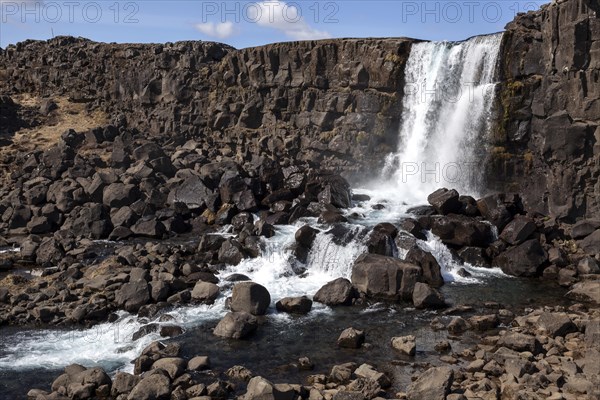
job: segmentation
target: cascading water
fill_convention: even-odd
[[[390,187],[407,203],[423,202],[428,194],[441,187],[455,188],[462,193],[477,194],[479,176],[482,145],[488,129],[494,95],[496,66],[502,34],[475,37],[463,42],[422,42],[413,45],[405,70],[405,91],[398,151],[387,158],[383,173]]]
[[[480,169],[468,163],[477,162],[480,143],[488,128],[494,89],[494,72],[501,38],[499,34],[473,38],[461,43],[431,42],[414,44],[406,68],[406,90],[398,151],[387,159],[384,175],[388,176],[385,182],[362,192],[371,195],[371,200],[357,204],[346,213],[353,224],[343,224],[343,230],[329,232],[330,227],[317,224],[316,219],[308,219],[292,225],[277,227],[277,235],[264,241],[266,249],[260,257],[246,260],[221,272],[221,280],[234,273],[245,274],[252,280],[265,286],[271,294],[273,306],[276,301],[287,296],[313,295],[324,283],[339,277],[350,278],[352,262],[366,250],[363,242],[365,227],[382,222],[397,222],[405,216],[409,206],[425,203],[427,194],[442,186],[453,187],[464,193],[476,194],[472,172]],[[118,322],[103,324],[91,330],[71,331],[29,331],[5,337],[0,346],[0,370],[17,370],[40,368],[58,368],[73,362],[80,362],[88,366],[100,365],[112,371],[132,368],[127,362],[135,357],[146,344],[160,337],[155,333],[133,341],[131,335],[146,322],[124,314]],[[231,287],[223,284],[222,294],[213,305],[180,307],[171,311],[178,324],[191,331],[201,326],[213,324],[226,313],[225,299],[231,292]],[[307,260],[305,273],[299,275],[294,268],[290,246],[295,242],[294,234],[305,222],[320,229]],[[420,245],[433,254],[445,270],[444,277],[451,281],[463,279],[452,272],[458,268],[446,246],[431,235],[427,241],[419,241]],[[318,318],[333,311],[315,302],[313,310],[307,318]],[[473,283],[486,274],[473,268],[473,278],[462,282]],[[273,320],[289,317],[275,312],[272,306],[271,315]],[[284,323],[289,328],[289,323],[302,324],[304,319],[292,319]],[[461,168],[459,177],[455,177],[456,167]],[[354,213],[361,215],[361,219],[353,219]],[[385,208],[373,206],[385,202]]]

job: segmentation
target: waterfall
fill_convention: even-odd
[[[491,108],[494,97],[495,81],[495,72],[502,33],[491,35],[474,37],[463,42],[422,42],[413,45],[405,70],[405,91],[399,138],[398,150],[386,159],[383,175],[387,184],[394,187],[395,195],[408,203],[423,202],[428,194],[441,187],[455,188],[461,193],[477,194],[481,177],[481,154],[484,149],[484,138],[490,126]]]

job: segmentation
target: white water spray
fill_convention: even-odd
[[[423,202],[428,194],[441,187],[455,188],[461,193],[477,194],[477,183],[481,169],[479,153],[483,150],[484,137],[488,132],[495,87],[495,71],[502,34],[475,37],[463,42],[426,42],[413,44],[405,71],[405,91],[398,151],[387,158],[383,175],[390,180],[397,196],[408,203]]]

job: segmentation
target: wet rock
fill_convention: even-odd
[[[313,185],[316,185],[321,190],[317,195],[319,202],[332,205],[339,208],[349,208],[351,205],[351,193],[350,186],[344,178],[335,174],[323,175],[318,178],[316,182],[315,181],[307,183],[307,188],[309,188]]]
[[[210,304],[214,303],[214,300],[218,297],[219,293],[219,288],[216,284],[208,282],[198,281],[195,285],[191,293],[191,296],[193,300]]]
[[[484,249],[479,247],[470,247],[466,246],[468,247],[464,247],[457,252],[458,257],[465,263],[471,264],[472,266],[483,267],[487,268],[491,266],[489,259],[487,257]]]
[[[341,213],[334,211],[333,211],[328,210],[321,213],[318,219],[318,222],[322,224],[331,224],[344,223],[348,222],[347,218],[342,215]]]
[[[408,335],[410,336],[394,337],[391,340],[391,344],[393,348],[400,351],[405,354],[409,356],[414,356],[416,353],[416,338],[412,335]]]
[[[223,263],[230,265],[236,265],[240,263],[244,257],[243,250],[242,246],[235,240],[231,239],[226,239],[222,244],[219,250],[218,255],[218,260]]]
[[[489,221],[497,227],[499,231],[502,231],[506,225],[510,222],[515,214],[522,212],[523,208],[521,200],[518,195],[501,193],[487,196],[477,201],[477,207],[484,218]]]
[[[535,276],[539,273],[538,269],[547,261],[547,253],[536,239],[531,239],[517,246],[509,248],[494,259],[493,264],[502,269],[502,271],[510,275],[528,277]]]
[[[452,213],[459,213],[462,208],[462,204],[459,200],[459,195],[457,191],[453,189],[449,190],[445,188],[441,188],[430,194],[427,198],[428,202],[435,208],[438,213],[445,215]]]
[[[365,335],[364,331],[355,329],[351,327],[344,330],[340,335],[337,341],[337,344],[339,347],[356,349],[360,347],[364,343],[365,339]]]
[[[249,336],[255,332],[258,325],[256,317],[246,312],[240,311],[242,312],[230,312],[220,321],[214,330],[213,333],[217,336],[236,339],[243,339]]]
[[[420,375],[416,381],[409,385],[407,392],[407,398],[410,400],[446,400],[446,397],[450,392],[451,387],[454,380],[454,373],[451,367],[437,367],[429,369]]]
[[[435,257],[431,253],[424,250],[417,246],[413,246],[408,252],[404,258],[406,262],[420,266],[422,271],[422,280],[433,287],[439,287],[443,285],[444,281],[441,272],[441,268]]]
[[[184,331],[182,327],[175,325],[164,325],[160,327],[160,329],[159,333],[161,337],[173,337],[178,336],[184,333]]]
[[[316,236],[319,231],[309,226],[310,225],[305,225],[297,230],[295,234],[295,239],[297,243],[306,248],[310,249]]]
[[[490,225],[479,220],[461,215],[453,215],[428,217],[432,233],[439,237],[443,243],[459,247],[470,246],[484,247],[492,242],[493,235]]]
[[[389,223],[378,223],[372,230],[366,242],[367,248],[369,253],[387,256],[394,256],[395,246],[394,240],[398,233],[398,229],[393,225]]]
[[[412,295],[412,301],[416,308],[442,308],[447,306],[444,299],[442,294],[428,285],[420,282],[415,282],[414,289]]]
[[[281,312],[285,312],[293,314],[306,314],[311,311],[312,305],[312,301],[305,296],[300,297],[290,297],[284,298],[280,300],[276,303],[276,309]]]
[[[261,285],[253,282],[242,282],[235,285],[233,289],[230,306],[233,311],[244,311],[254,315],[264,315],[271,302],[271,298],[267,289]]]
[[[373,298],[398,301],[404,299],[406,300],[411,299],[414,288],[417,281],[421,280],[421,268],[413,264],[407,263],[395,258],[374,254],[364,254],[357,259],[352,268],[352,284],[360,291]]]
[[[353,299],[357,297],[355,288],[349,280],[344,278],[338,278],[326,284],[317,291],[313,298],[314,301],[325,304],[329,306],[347,306],[352,305]]]

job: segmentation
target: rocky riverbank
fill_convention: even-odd
[[[180,356],[178,344],[155,342],[148,346],[135,361],[134,374],[119,372],[111,378],[100,368],[86,368],[77,364],[66,367],[63,374],[52,383],[51,392],[33,388],[27,395],[32,399],[221,399],[229,398],[258,399],[366,399],[383,398],[416,399],[594,399],[600,394],[600,356],[598,346],[600,331],[600,309],[574,304],[567,309],[560,307],[527,310],[523,315],[516,316],[507,309],[497,309],[488,314],[468,317],[455,316],[462,311],[459,307],[432,321],[431,329],[448,331],[447,339],[436,344],[435,349],[440,355],[435,363],[420,362],[421,345],[419,336],[389,337],[390,361],[376,366],[365,363],[359,365],[351,361],[339,365],[315,366],[308,357],[299,358],[289,366],[297,371],[328,370],[328,373],[314,373],[306,378],[286,383],[273,383],[241,365],[235,365],[225,370],[212,369],[210,359],[200,354],[187,359]],[[341,333],[337,341],[338,348],[356,349],[369,345],[369,332],[348,328]],[[393,382],[393,370],[404,363],[394,360],[400,354],[410,357],[412,383],[400,387]],[[478,332],[481,341],[457,351],[467,330]],[[353,359],[351,351],[346,357]]]

